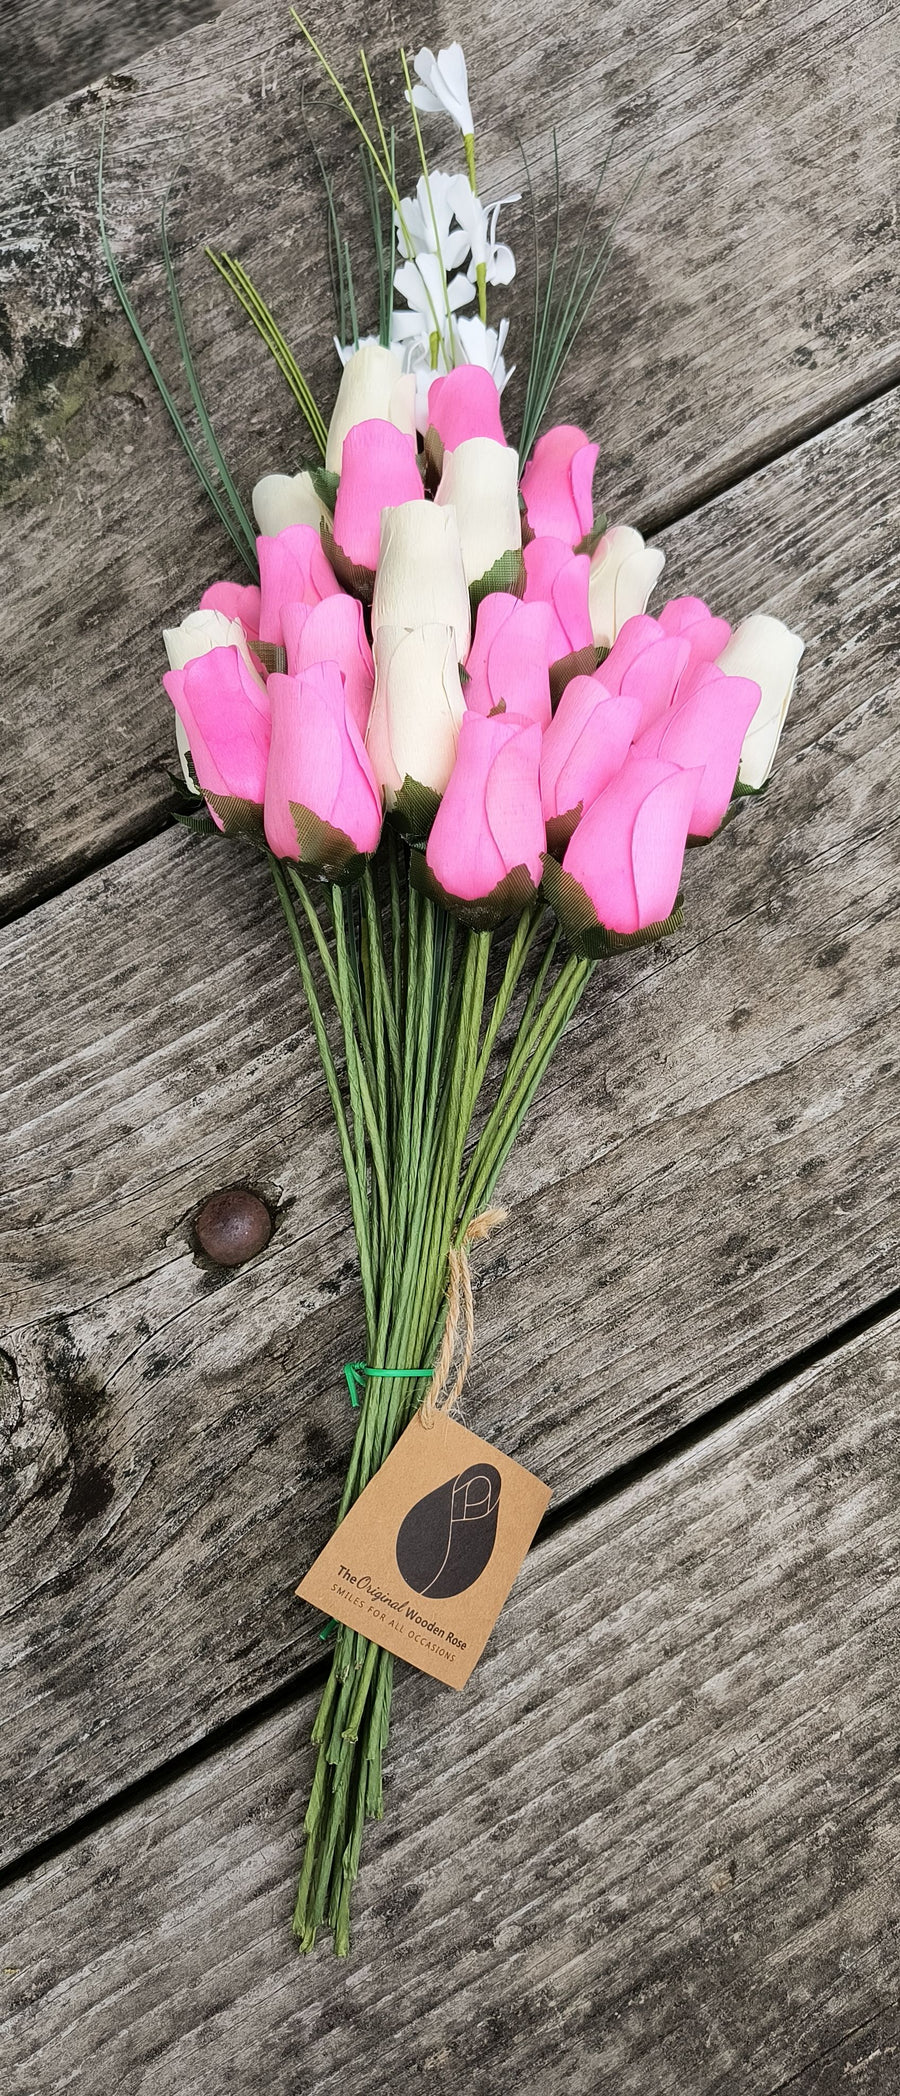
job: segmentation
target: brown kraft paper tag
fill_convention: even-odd
[[[438,1412],[427,1429],[417,1414],[316,1560],[296,1591],[301,1597],[429,1675],[458,1690],[465,1684],[488,1639],[552,1495],[538,1478],[445,1413]]]

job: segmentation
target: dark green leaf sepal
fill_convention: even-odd
[[[483,598],[489,594],[498,593],[511,594],[521,599],[525,592],[527,577],[521,548],[513,548],[501,554],[488,571],[468,588],[473,619]]]
[[[514,869],[485,896],[471,900],[456,897],[448,893],[435,878],[422,852],[413,850],[410,860],[410,881],[419,893],[426,895],[467,928],[479,932],[493,931],[509,917],[522,915],[534,901],[537,891],[525,865]]]
[[[314,493],[333,516],[340,477],[339,473],[319,465],[312,465],[308,470]]]
[[[288,803],[296,831],[299,857],[299,869],[302,874],[320,878],[334,885],[348,885],[358,880],[365,869],[366,859],[346,833],[328,823],[302,804]]]
[[[389,814],[389,819],[406,844],[412,847],[422,846],[426,843],[440,803],[440,794],[406,774]]]
[[[551,702],[554,712],[568,683],[577,675],[592,675],[599,666],[602,651],[593,644],[570,653],[550,666],[549,675]]]
[[[323,547],[337,580],[346,592],[365,603],[370,604],[374,593],[375,571],[351,560],[337,544],[330,526],[323,519],[320,528]]]
[[[204,796],[208,804],[220,818],[225,834],[230,837],[246,837],[260,844],[264,839],[262,806],[248,800],[207,792]]]

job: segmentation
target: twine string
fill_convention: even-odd
[[[506,1211],[498,1208],[486,1210],[469,1224],[459,1245],[450,1247],[448,1257],[447,1312],[438,1358],[418,1416],[423,1427],[432,1428],[438,1413],[450,1415],[459,1401],[470,1368],[474,1349],[474,1309],[469,1252],[470,1247],[483,1241],[505,1219]]]

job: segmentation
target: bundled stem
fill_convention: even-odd
[[[312,895],[295,868],[270,863],[307,999],[336,1125],[360,1255],[369,1366],[338,1521],[379,1469],[421,1400],[422,1382],[397,1370],[430,1368],[441,1343],[450,1247],[460,1247],[473,1219],[486,1204],[542,1076],[590,975],[591,965],[568,956],[554,971],[558,940],[539,901],[518,921],[494,998],[487,997],[491,934],[466,930],[408,884],[403,848],[391,833],[356,891],[326,889],[333,949]],[[321,1926],[330,1927],[338,1956],[349,1951],[351,1897],[366,1819],[382,1815],[382,1771],[393,1684],[393,1657],[352,1628],[337,1625],[332,1664],[311,1735],[319,1752],[305,1819],[306,1844],[293,1922],[302,1949],[312,1949]],[[518,998],[523,1008],[503,1061],[499,1051]],[[466,1161],[472,1126],[486,1093],[486,1110]],[[335,1025],[342,1045],[342,1062],[334,1050]]]

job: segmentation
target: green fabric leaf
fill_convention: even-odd
[[[608,520],[604,515],[593,521],[591,529],[587,532],[573,549],[575,554],[592,556],[596,548],[606,531]]]
[[[371,603],[374,591],[375,571],[352,562],[335,541],[333,533],[324,519],[320,527],[323,546],[336,578],[345,591],[367,604]]]
[[[521,599],[524,595],[527,579],[521,548],[514,548],[500,555],[487,572],[469,587],[469,594],[473,618],[482,599],[489,594],[500,592],[510,593]]]
[[[425,845],[440,803],[440,795],[407,775],[404,779],[390,814],[390,819],[406,843],[412,846]]]
[[[359,878],[365,867],[365,855],[358,852],[354,843],[344,832],[328,823],[302,804],[289,803],[297,836],[300,871],[320,876],[335,884],[350,882]]]
[[[340,477],[339,473],[319,465],[314,465],[308,468],[314,492],[318,498],[333,516]]]
[[[566,685],[577,675],[590,675],[598,668],[601,650],[592,645],[576,650],[550,666],[549,677],[552,707],[555,711]]]
[[[175,822],[197,836],[201,837],[220,835],[212,816],[207,813],[194,815],[183,811],[179,806],[172,810]]]
[[[261,806],[248,800],[209,792],[204,795],[207,803],[221,819],[226,835],[248,837],[259,843],[263,841],[263,811]]]

